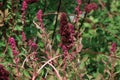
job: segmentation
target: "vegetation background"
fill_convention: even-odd
[[[0,0],[0,80],[120,80],[120,22],[120,0]],[[68,43],[63,42],[60,30],[61,30],[61,15],[65,12],[68,22],[74,26],[74,30],[76,34],[74,42],[74,46],[70,49],[66,53],[61,46],[61,44],[68,45],[72,42]],[[77,5],[81,11],[80,16],[76,10]],[[92,9],[94,8],[93,2],[97,5],[97,9]],[[74,21],[75,17],[79,21]],[[85,7],[90,4],[93,6]],[[91,10],[87,12],[86,8]],[[81,5],[78,1],[82,1]]]

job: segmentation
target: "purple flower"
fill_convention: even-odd
[[[16,43],[14,38],[12,37],[11,36],[8,40],[8,44],[9,43],[12,50],[14,56],[17,56],[19,53],[16,48]]]
[[[33,42],[31,46],[32,46],[34,50],[37,50],[37,44]]]
[[[116,45],[117,47],[116,43],[112,43],[110,51],[113,53],[117,52],[116,51]]]
[[[0,1],[0,7],[4,6],[3,5],[2,1],[1,3]]]
[[[4,67],[4,66],[0,64],[0,80],[10,80],[9,77],[9,73]]]
[[[26,1],[27,0],[24,0],[22,3],[22,10],[21,8],[22,12],[22,20],[25,24],[25,17],[26,11],[28,6],[26,5],[28,5]]]
[[[80,11],[80,7],[82,3],[82,1],[81,0],[77,0],[78,5],[77,6],[75,9],[75,10],[77,14],[77,18],[76,16],[75,22],[78,22],[79,21],[79,17],[82,13],[81,9]]]
[[[26,36],[24,32],[22,32],[22,41],[25,41],[26,40]]]
[[[35,43],[31,40],[30,41],[29,39],[28,44],[31,49],[32,47],[35,52],[37,49],[37,44]]]
[[[31,3],[38,2],[38,0],[24,0],[28,3]]]
[[[89,13],[91,10],[96,10],[98,7],[96,3],[90,3],[91,4],[87,4],[85,7],[85,11]]]
[[[22,3],[22,9],[20,10],[25,11],[26,11],[27,7],[27,2],[24,0]]]
[[[10,37],[8,40],[9,44],[15,43],[15,41],[13,37]]]
[[[68,23],[66,14],[64,13],[62,13],[60,19],[60,30],[61,40],[62,44],[61,45],[63,52],[68,52],[68,50],[69,50],[73,47],[74,43],[74,37],[75,33],[74,30],[74,26],[72,24]]]
[[[42,10],[40,10],[38,11],[36,17],[37,15],[37,19],[39,22],[41,27],[43,28],[44,24],[43,26],[43,22],[42,18],[43,14]]]
[[[77,0],[78,5],[81,5],[82,3],[82,1],[81,0]]]

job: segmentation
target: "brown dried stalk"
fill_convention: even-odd
[[[60,57],[64,55],[59,55],[57,56],[56,56],[52,58],[47,61],[38,69],[37,73],[39,74],[42,69],[50,62],[55,59]]]

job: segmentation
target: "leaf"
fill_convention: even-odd
[[[16,25],[14,29],[16,31],[22,31],[23,27],[21,26]]]
[[[56,37],[57,41],[61,42],[60,41],[60,37],[59,33]]]
[[[103,75],[99,73],[96,78],[95,80],[101,80],[102,76]]]
[[[26,70],[24,70],[23,73],[26,77],[30,78],[30,75],[28,71]]]
[[[4,12],[5,19],[6,18],[7,18],[9,14],[8,10],[7,8]]]

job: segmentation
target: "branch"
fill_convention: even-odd
[[[59,73],[57,69],[50,63],[48,63],[54,70],[55,71],[57,76],[59,80],[62,80],[62,78]]]
[[[60,55],[56,56],[52,58],[46,62],[38,69],[37,73],[39,74],[39,73],[48,63],[57,58],[62,56],[64,55]]]

